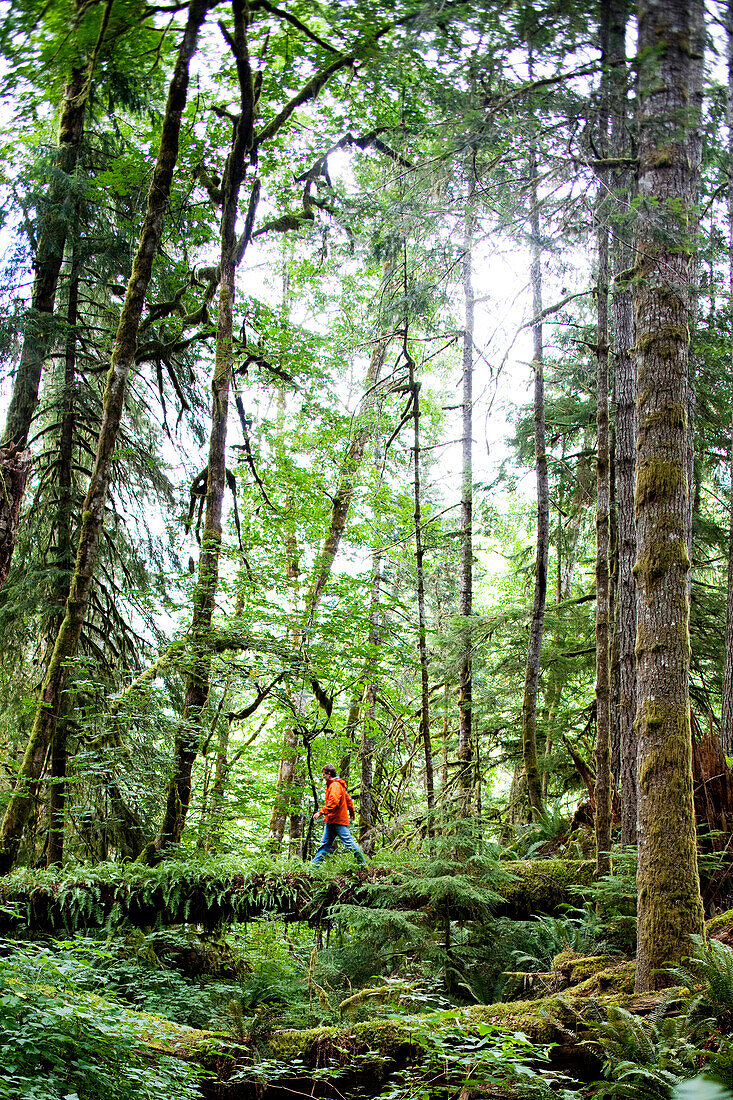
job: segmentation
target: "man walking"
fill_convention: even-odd
[[[355,813],[354,804],[342,779],[337,776],[335,766],[328,764],[321,770],[326,783],[326,793],[324,806],[313,814],[314,820],[322,815],[325,823],[323,835],[320,845],[312,861],[313,864],[320,862],[329,853],[337,838],[349,849],[353,851],[358,864],[367,865],[363,853],[351,835],[349,824]]]

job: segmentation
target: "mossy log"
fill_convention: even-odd
[[[158,867],[105,865],[78,875],[20,872],[0,880],[0,932],[23,927],[38,931],[71,930],[128,924],[140,927],[159,927],[191,922],[209,930],[229,922],[247,922],[269,913],[290,921],[327,922],[333,905],[379,905],[389,892],[389,907],[403,910],[428,909],[433,905],[429,880],[422,880],[419,870],[392,872],[383,868],[358,870],[328,878],[310,870],[214,873],[168,862]],[[538,913],[551,914],[559,912],[561,906],[577,900],[575,889],[591,880],[592,864],[578,861],[536,860],[501,864],[502,880],[486,890],[487,903],[497,915],[526,918]],[[452,906],[449,913],[455,920],[469,920],[477,915],[471,907]]]
[[[521,999],[535,999],[564,992],[570,989],[581,990],[591,996],[603,993],[633,993],[634,984],[635,962],[617,956],[601,955],[579,955],[571,949],[567,949],[553,959],[551,970],[540,972],[507,972],[513,990],[521,992]]]
[[[263,1039],[267,1048],[267,1076],[263,1074],[261,1057],[245,1042],[203,1032],[178,1033],[172,1044],[168,1038],[155,1044],[158,1051],[198,1062],[216,1074],[216,1080],[203,1086],[204,1095],[213,1099],[263,1097],[274,1100],[292,1088],[316,1096],[333,1096],[324,1070],[333,1067],[335,1084],[342,1092],[358,1085],[366,1096],[378,1093],[393,1072],[426,1057],[420,1037],[428,1030],[433,1037],[458,1030],[467,1037],[478,1036],[482,1025],[490,1024],[512,1033],[521,1032],[538,1044],[554,1044],[550,1059],[556,1067],[595,1077],[601,1067],[587,1047],[581,1044],[587,1032],[586,1017],[594,1022],[604,1017],[609,1008],[620,1006],[638,1015],[647,1015],[659,1006],[665,994],[659,993],[639,995],[615,992],[589,993],[584,984],[562,994],[544,997],[538,1000],[482,1005],[400,1019],[364,1021],[345,1026],[324,1026],[302,1030],[275,1030]],[[310,1076],[309,1071],[318,1068],[318,1075]]]

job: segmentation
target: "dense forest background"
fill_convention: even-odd
[[[0,991],[2,1097],[59,1098],[276,1095],[724,1097],[731,1086],[733,755],[733,522],[731,518],[731,296],[733,292],[733,4],[675,0],[508,3],[223,0],[25,0],[0,4],[3,433],[0,444]],[[334,764],[357,802],[354,832],[371,865],[362,872],[342,853],[313,870],[324,763]]]

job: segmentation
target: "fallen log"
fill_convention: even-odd
[[[188,922],[209,930],[230,922],[248,922],[269,913],[288,921],[305,921],[314,925],[328,922],[335,907],[341,905],[412,910],[436,910],[456,921],[478,919],[490,911],[495,915],[528,918],[536,913],[553,914],[578,901],[577,888],[592,881],[592,863],[551,859],[501,863],[491,878],[477,881],[461,894],[451,897],[452,876],[430,877],[419,869],[392,871],[378,867],[329,876],[309,868],[247,871],[167,862],[151,868],[140,865],[107,864],[71,874],[21,871],[0,880],[0,931],[69,931],[126,925],[152,928]]]

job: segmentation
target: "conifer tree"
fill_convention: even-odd
[[[689,952],[689,935],[703,933],[703,914],[697,866],[696,834],[692,790],[689,678],[689,554],[690,492],[688,448],[690,330],[694,319],[696,208],[699,166],[694,91],[699,84],[702,61],[703,4],[696,0],[641,0],[639,7],[639,192],[641,200],[636,229],[635,310],[638,354],[636,388],[638,422],[636,504],[637,544],[638,774],[638,938],[636,988],[641,992],[665,981],[659,969]]]

